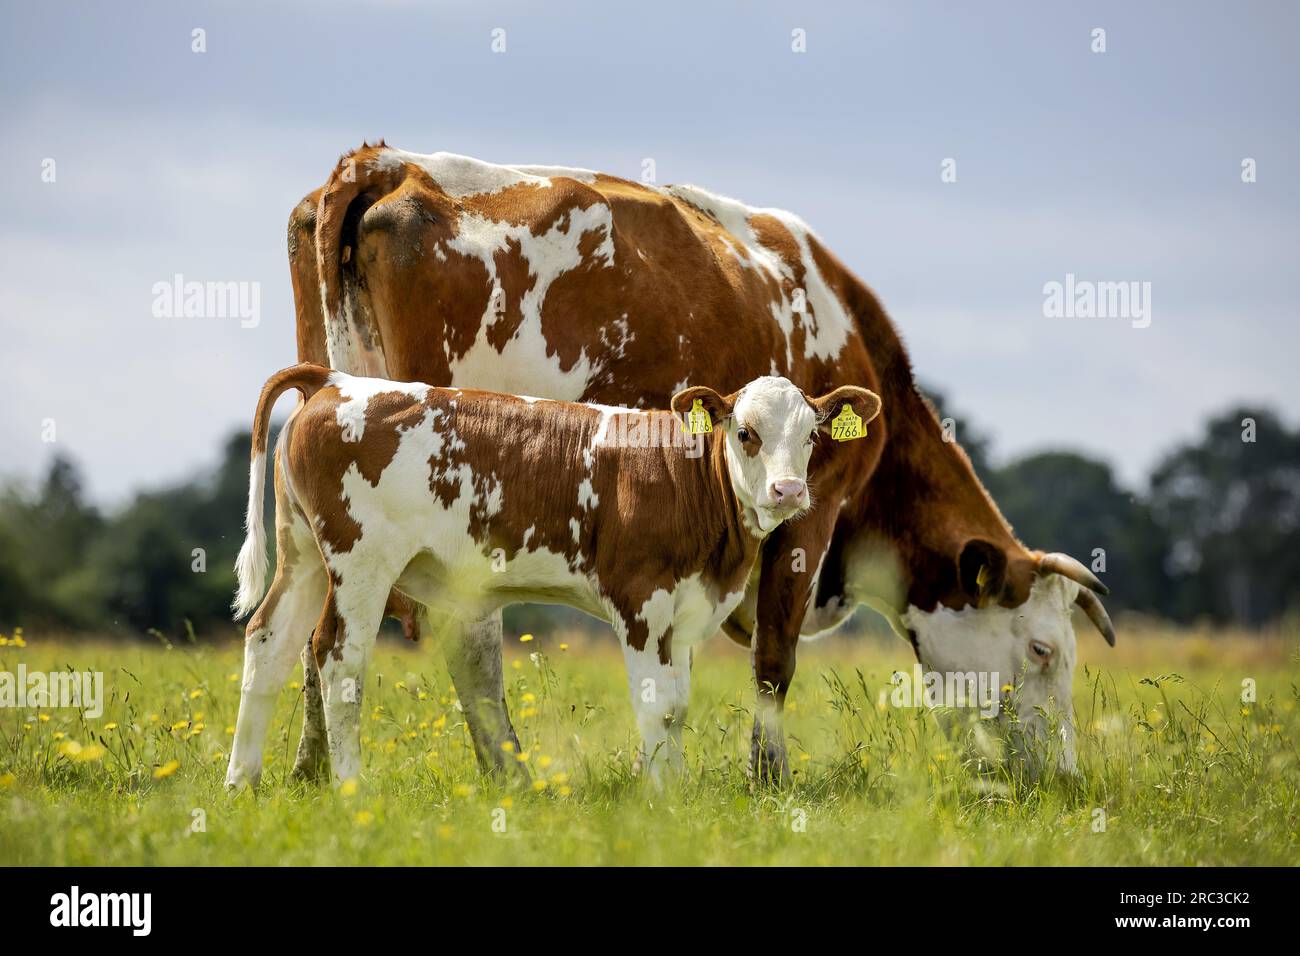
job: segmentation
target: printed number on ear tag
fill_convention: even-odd
[[[709,412],[703,408],[702,399],[696,398],[687,416],[687,420],[683,425],[684,430],[690,434],[704,434],[711,433],[713,427]]]
[[[837,441],[845,441],[863,438],[866,434],[862,418],[854,412],[851,406],[847,403],[842,405],[841,411],[832,421],[831,434],[833,439]]]

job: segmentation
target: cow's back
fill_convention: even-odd
[[[316,233],[324,327],[330,331],[330,364],[363,374],[618,405],[664,407],[676,389],[702,383],[727,392],[762,374],[782,374],[813,394],[843,383],[878,386],[853,320],[842,269],[798,218],[778,210],[757,210],[693,187],[655,187],[589,171],[546,167],[502,167],[448,154],[418,156],[380,146],[364,148],[344,159],[323,191]],[[300,351],[313,335],[299,330]]]

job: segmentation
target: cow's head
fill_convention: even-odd
[[[770,532],[783,521],[811,507],[807,478],[808,464],[819,431],[830,429],[831,416],[847,405],[866,425],[880,412],[880,398],[868,389],[846,385],[813,400],[785,378],[768,376],[753,381],[725,398],[709,387],[689,387],[672,396],[671,409],[687,418],[695,407],[707,412],[714,428],[723,432],[726,461],[733,490],[751,524],[762,533]]]
[[[1026,754],[1034,770],[1050,764],[1072,773],[1076,766],[1071,703],[1077,644],[1070,617],[1075,606],[1082,609],[1112,647],[1116,641],[1113,626],[1096,595],[1108,593],[1106,588],[1081,562],[1060,553],[1044,554],[1017,549],[1011,552],[975,538],[962,547],[956,571],[959,588],[972,599],[958,611],[940,605],[928,612],[912,606],[901,617],[914,642],[926,670],[948,673],[994,675],[1004,703],[1012,706],[1016,722],[1008,727],[1018,748]]]

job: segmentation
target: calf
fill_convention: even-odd
[[[358,776],[361,693],[365,669],[391,588],[429,610],[471,623],[516,602],[563,603],[610,622],[621,641],[646,756],[656,777],[662,762],[679,768],[692,646],[714,633],[741,600],[765,535],[812,505],[806,474],[814,443],[848,407],[865,424],[879,412],[879,398],[867,389],[847,385],[813,401],[785,378],[761,377],[726,398],[703,386],[676,393],[669,413],[524,398],[496,393],[359,378],[307,364],[276,373],[261,392],[254,424],[247,533],[238,564],[237,614],[257,610],[248,624],[242,698],[226,784],[256,783],[262,763],[260,749],[275,699],[310,631],[324,695],[329,749],[335,782]],[[278,395],[294,387],[307,399],[289,419],[277,448],[275,469],[277,570],[263,600],[266,559],[261,509],[269,412]],[[472,688],[458,686],[472,734],[482,723]],[[689,433],[679,412],[701,430]]]

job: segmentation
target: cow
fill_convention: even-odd
[[[322,686],[331,766],[336,784],[360,776],[360,707],[366,666],[391,591],[452,620],[479,621],[506,604],[523,601],[565,603],[611,623],[623,649],[649,778],[659,781],[664,765],[680,773],[692,647],[715,633],[741,600],[765,537],[812,506],[807,467],[818,438],[853,422],[845,441],[860,440],[881,407],[875,392],[849,384],[813,400],[784,378],[764,376],[725,396],[700,385],[676,393],[669,413],[577,404],[352,376],[316,365],[299,364],[269,378],[257,403],[251,446],[247,533],[238,561],[237,616],[254,613],[247,626],[242,694],[226,782],[232,789],[259,781],[262,743],[276,698],[309,635]],[[304,398],[284,428],[275,456],[277,567],[265,599],[266,541],[262,515],[269,416],[277,397],[292,387]],[[837,447],[818,457],[832,468],[817,477],[817,489],[834,491]],[[678,412],[691,416],[698,429],[684,434]],[[460,689],[466,713],[481,707]]]
[[[1037,734],[1059,720],[1065,739],[1056,763],[1070,769],[1074,762],[1069,700],[1077,649],[1070,613],[1079,607],[1113,645],[1114,630],[1098,596],[1107,589],[1084,565],[1067,555],[1032,550],[1019,541],[916,384],[905,346],[878,300],[799,217],[779,209],[755,208],[695,186],[656,186],[578,168],[497,165],[449,153],[413,154],[379,142],[344,154],[324,185],[307,196],[289,216],[288,247],[295,302],[298,357],[358,374],[631,406],[662,407],[685,382],[708,379],[726,390],[767,373],[784,376],[811,395],[848,381],[880,393],[886,410],[866,440],[852,443],[857,481],[843,484],[841,497],[823,495],[809,515],[770,534],[745,598],[724,625],[725,634],[751,649],[757,691],[750,763],[758,780],[781,781],[789,775],[780,715],[795,672],[797,642],[832,631],[862,604],[882,614],[928,670],[1012,674],[1024,729]],[[501,625],[496,616],[461,628],[443,647],[456,684],[499,698]],[[322,764],[322,715],[309,653],[305,650],[306,719],[294,772],[311,777]],[[523,773],[488,750],[479,757],[502,771]],[[508,739],[509,718],[503,706],[494,717],[498,737]]]

